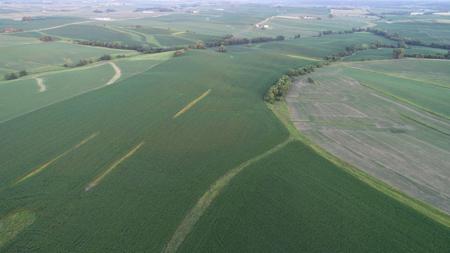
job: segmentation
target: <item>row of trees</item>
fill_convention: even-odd
[[[221,39],[214,41],[206,42],[205,45],[207,47],[218,47],[224,45],[224,46],[235,45],[240,45],[251,44],[268,42],[277,41],[281,41],[285,40],[285,37],[280,35],[276,37],[266,37],[246,38],[241,38],[235,37],[232,35],[227,35]]]
[[[274,103],[276,101],[281,101],[282,99],[287,93],[290,87],[292,82],[290,77],[286,75],[283,75],[275,84],[271,86],[264,96],[264,100],[270,103]]]
[[[281,77],[275,84],[270,87],[264,96],[265,101],[272,104],[276,101],[281,101],[288,91],[292,83],[292,79],[296,77],[305,75],[314,72],[316,68],[320,68],[327,65],[331,63],[330,61],[323,61],[317,63],[294,69],[289,69],[286,74]],[[311,77],[306,80],[311,83],[314,83],[314,81]]]
[[[447,54],[416,54],[405,54],[405,57],[418,58],[435,59],[446,59],[450,60],[450,49]]]
[[[17,79],[24,76],[28,75],[28,72],[26,70],[22,70],[16,73],[8,73],[4,75],[4,79],[7,80],[12,80]]]
[[[319,36],[337,34],[343,34],[359,32],[369,32],[382,37],[386,38],[390,40],[396,41],[399,43],[399,47],[403,47],[404,48],[408,45],[429,47],[450,50],[450,44],[438,43],[435,42],[429,43],[424,42],[417,39],[406,38],[397,33],[392,33],[375,28],[368,27],[370,28],[353,28],[350,30],[346,30],[337,32],[329,31],[324,31],[319,33]]]
[[[344,50],[332,55],[324,57],[325,60],[330,61],[337,61],[339,60],[343,57],[349,56],[359,51],[367,50],[368,49],[389,48],[395,48],[398,46],[388,44],[384,44],[380,41],[378,41],[368,44],[358,44],[360,45],[347,46]]]
[[[111,48],[115,49],[134,50],[146,54],[157,53],[171,51],[177,51],[191,49],[203,49],[217,47],[217,52],[226,52],[225,46],[234,45],[242,45],[249,44],[262,43],[276,41],[281,41],[285,40],[285,37],[280,35],[275,37],[267,37],[245,38],[239,38],[232,35],[228,35],[218,40],[206,42],[200,41],[193,45],[173,47],[148,47],[141,45],[128,45],[117,42],[86,41],[76,40],[73,42],[82,45]],[[298,34],[298,38],[300,37]]]
[[[62,66],[70,68],[75,67],[79,67],[83,66],[97,62],[104,61],[108,61],[113,59],[112,55],[106,54],[96,59],[91,59],[93,58],[87,59],[82,59],[78,61],[78,62],[74,64],[70,63],[66,63]],[[120,55],[116,57],[118,58],[122,58],[126,56],[124,55]]]
[[[115,49],[134,50],[145,54],[156,53],[164,52],[173,51],[184,49],[187,48],[182,46],[176,47],[148,47],[140,45],[130,45],[124,44],[117,42],[112,42],[90,41],[84,41],[76,40],[75,43],[82,45],[101,47],[111,48]]]

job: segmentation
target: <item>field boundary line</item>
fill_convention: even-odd
[[[197,98],[192,101],[183,108],[173,116],[173,120],[174,119],[180,116],[196,105],[196,104],[204,98],[210,93],[212,89],[209,89]]]
[[[129,158],[142,147],[145,143],[146,142],[141,142],[129,151],[128,152],[128,153],[123,156],[118,160],[117,160],[113,163],[104,171],[100,174],[85,187],[86,192],[97,186],[104,178],[116,168],[123,162]]]
[[[175,253],[184,241],[195,225],[211,204],[220,194],[224,188],[228,186],[232,179],[246,168],[264,158],[280,150],[295,139],[289,137],[288,139],[266,151],[244,162],[228,171],[228,172],[215,181],[196,203],[194,207],[187,213],[162,251],[164,253]]]
[[[36,168],[27,174],[16,181],[13,185],[14,186],[19,184],[34,176],[38,174],[57,161],[71,152],[79,148],[90,141],[91,140],[98,136],[99,132],[97,132],[92,134],[71,148],[62,153],[49,161]]]

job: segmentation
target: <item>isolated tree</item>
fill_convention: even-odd
[[[310,83],[314,84],[316,82],[310,77],[307,78],[308,83]]]
[[[396,48],[394,49],[393,50],[393,58],[396,59],[400,59],[404,57],[405,53],[405,52],[404,48]]]

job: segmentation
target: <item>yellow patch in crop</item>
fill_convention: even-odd
[[[19,184],[28,179],[38,174],[44,170],[52,164],[69,153],[79,148],[94,138],[100,133],[98,132],[91,135],[84,139],[79,143],[47,162],[40,166],[34,169],[26,175],[17,180],[14,184],[15,185]]]
[[[188,104],[182,109],[173,116],[174,119],[178,117],[189,110],[190,109],[201,100],[207,96],[211,91],[211,89],[209,89],[200,96],[194,100],[192,101]]]
[[[144,145],[143,141],[136,146],[128,152],[128,153],[112,164],[104,171],[93,180],[85,187],[85,191],[89,191],[93,188],[97,186],[103,179],[117,167],[123,162],[130,157]]]
[[[22,231],[29,226],[35,221],[36,217],[34,213],[30,211],[26,210],[20,210],[22,211],[17,211],[6,216],[0,219],[0,249],[5,245],[12,240]]]

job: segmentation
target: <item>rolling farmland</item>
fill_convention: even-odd
[[[383,18],[362,10],[334,10],[324,7],[221,3],[183,3],[166,7],[148,7],[114,1],[115,5],[53,4],[52,8],[46,3],[30,3],[29,17],[8,11],[11,6],[19,10],[28,4],[0,3],[0,12],[20,19],[0,19],[0,75],[0,116],[0,252],[81,252],[409,252],[447,252],[450,247],[450,193],[448,188],[450,165],[449,60],[391,59],[398,41],[359,30],[336,34],[357,27],[381,26]],[[406,53],[446,55],[445,49],[407,45]],[[281,80],[293,81],[290,89],[277,89],[279,95],[273,105],[265,97]],[[385,46],[378,49],[369,49],[376,41]],[[248,38],[262,39],[245,43]],[[329,30],[337,33],[321,35]],[[286,38],[274,40],[280,34]],[[228,39],[234,43],[222,45]]]

